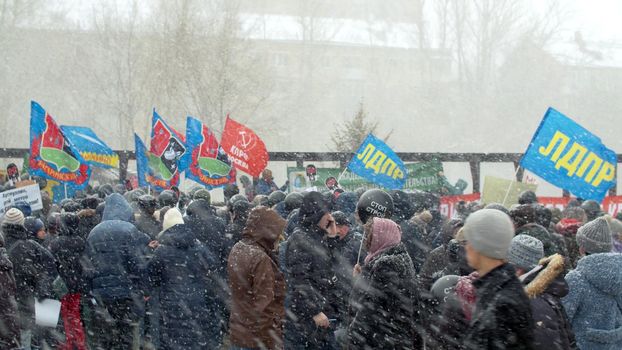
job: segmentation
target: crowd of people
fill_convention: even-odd
[[[53,204],[43,191],[43,210],[35,211],[21,201],[6,210],[1,220],[0,251],[0,349],[94,349],[462,349],[622,349],[622,220],[605,214],[597,202],[573,199],[563,211],[541,207],[534,192],[525,192],[511,209],[495,203],[462,203],[451,219],[439,212],[439,198],[432,193],[372,190],[287,193],[273,183],[272,174],[266,170],[260,179],[242,181],[242,191],[235,184],[225,187],[225,204],[213,205],[209,191],[198,187],[185,194],[175,188],[156,194],[140,189],[127,190],[125,186],[102,185],[77,193],[75,197]],[[35,305],[46,298],[62,301],[58,327],[43,327],[36,322]]]

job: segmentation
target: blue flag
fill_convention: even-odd
[[[105,168],[119,167],[119,158],[117,154],[97,136],[91,128],[74,126],[61,126],[61,130],[78,151],[85,161],[94,166]]]
[[[356,174],[370,181],[388,189],[401,189],[405,185],[407,173],[407,169],[401,159],[395,153],[395,152],[382,141],[371,134],[369,134],[360,147],[348,165],[349,169]]]
[[[235,184],[236,180],[236,170],[233,166],[229,158],[220,145],[213,132],[204,124],[198,119],[188,116],[186,130],[186,142],[187,150],[180,161],[180,168],[186,169],[186,178],[203,185],[209,189],[223,187],[229,184]]]
[[[602,201],[611,187],[615,185],[616,177],[617,156],[613,151],[604,146],[599,138],[555,109],[549,108],[545,115],[521,161],[521,166],[531,171],[556,186],[569,191],[580,198]]]
[[[29,170],[30,174],[44,177],[63,186],[63,191],[54,191],[53,202],[58,202],[66,197],[73,197],[76,191],[86,188],[90,178],[91,172],[89,165],[83,158],[52,117],[41,105],[32,100],[31,107],[30,132],[30,147]]]
[[[137,167],[137,171],[138,183],[140,187],[147,187],[151,184],[147,180],[147,176],[149,176],[149,165],[147,155],[147,151],[145,145],[137,134],[135,134],[135,151]]]

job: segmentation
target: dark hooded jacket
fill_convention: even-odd
[[[262,206],[252,211],[244,232],[242,240],[236,243],[232,250],[228,260],[228,270],[229,284],[232,296],[230,323],[230,335],[231,343],[237,347],[250,348],[283,349],[283,322],[285,315],[284,303],[286,286],[284,276],[280,270],[274,250],[275,244],[285,228],[285,220],[279,217],[278,213]]]
[[[564,267],[564,258],[560,255],[554,255],[541,261],[542,269],[525,277],[523,281],[527,295],[530,299],[534,325],[534,349],[569,350],[577,349],[573,330],[561,301],[568,293],[569,289],[563,277]]]
[[[18,323],[16,295],[16,284],[13,272],[13,265],[8,256],[4,243],[5,243],[2,234],[0,234],[0,310],[3,310],[0,313],[0,348],[5,349],[17,348],[20,335]]]
[[[218,274],[224,278],[226,277],[226,268],[228,253],[231,249],[230,242],[225,235],[226,228],[224,220],[217,216],[214,209],[207,200],[199,199],[192,202],[186,210],[187,217],[185,221],[189,228],[194,231],[198,240],[208,247],[217,260],[216,265]]]
[[[160,319],[160,340],[162,349],[199,349],[216,348],[221,344],[217,341],[221,326],[221,319],[212,286],[218,281],[215,269],[216,263],[215,258],[207,248],[196,239],[196,235],[187,225],[179,224],[167,229],[162,236],[161,245],[156,249],[153,257],[148,264],[148,274],[151,287],[159,287]]]
[[[102,217],[102,222],[95,227],[88,236],[87,245],[87,254],[90,263],[89,274],[93,294],[105,300],[129,299],[138,297],[142,298],[144,286],[143,273],[145,265],[144,252],[149,240],[147,236],[139,231],[132,223],[133,215],[132,209],[126,200],[119,194],[115,193],[106,198],[106,203]]]
[[[533,320],[529,300],[521,284],[516,276],[516,271],[510,264],[504,264],[494,269],[484,276],[472,282],[476,289],[477,297],[476,306],[472,316],[471,322],[463,343],[465,349],[481,350],[485,349],[524,350],[533,349]]]
[[[82,294],[86,293],[90,290],[83,266],[88,265],[88,261],[85,255],[86,247],[86,240],[81,237],[78,222],[73,226],[64,223],[58,236],[52,241],[50,249],[56,260],[58,271],[60,276],[64,281],[69,293],[77,293]]]
[[[363,266],[361,277],[356,282],[351,299],[351,306],[355,314],[348,330],[348,349],[415,349],[415,339],[413,321],[415,317],[415,298],[413,294],[416,290],[415,281],[415,272],[412,262],[404,245],[401,243],[396,246],[388,249],[377,256]]]

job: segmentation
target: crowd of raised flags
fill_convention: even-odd
[[[185,135],[169,126],[154,108],[149,147],[135,134],[136,157],[139,185],[159,191],[179,185],[181,174],[185,172],[185,177],[209,189],[223,187],[236,182],[236,169],[257,178],[268,165],[269,155],[265,144],[254,131],[227,116],[220,143],[211,129],[197,118],[188,116]],[[578,197],[602,202],[609,189],[615,185],[617,160],[616,153],[603,145],[599,138],[566,116],[552,108],[549,108],[521,160],[520,165],[554,185],[568,191]],[[75,190],[84,188],[88,183],[92,166],[107,167],[118,165],[118,157],[90,128],[58,126],[50,114],[37,103],[32,101],[30,128],[30,173],[65,184],[65,196],[71,196]],[[408,175],[408,168],[395,152],[385,143],[370,133],[347,165],[347,169],[364,179],[384,188],[394,190],[403,189]],[[55,201],[62,199],[63,195],[59,193]]]

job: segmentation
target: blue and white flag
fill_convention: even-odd
[[[360,147],[348,165],[349,169],[356,174],[374,183],[391,190],[403,188],[406,182],[407,170],[401,159],[397,156],[395,152],[382,141],[370,133]]]
[[[616,153],[604,146],[599,138],[572,120],[553,108],[549,108],[546,113],[521,161],[521,166],[529,170],[552,184],[568,191],[581,198],[602,201],[611,187],[615,185],[617,160]]]

